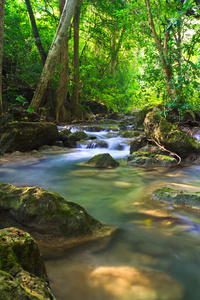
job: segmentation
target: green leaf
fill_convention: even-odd
[[[177,27],[180,28],[181,24],[181,22],[178,18],[177,20]]]

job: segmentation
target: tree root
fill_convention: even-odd
[[[178,160],[177,164],[173,165],[173,167],[179,165],[181,162],[181,157],[177,154],[173,152],[172,152],[164,147],[165,146],[160,145],[157,141],[153,139],[149,139],[147,138],[148,141],[154,142],[157,146],[163,150],[168,152],[172,155],[177,157],[178,159]]]

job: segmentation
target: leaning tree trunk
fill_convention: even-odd
[[[71,101],[71,108],[73,115],[77,109],[77,108],[79,101],[79,30],[80,16],[80,12],[81,8],[80,5],[77,5],[74,16],[74,59],[73,57],[74,63],[74,70],[73,87],[73,91]]]
[[[0,115],[1,117],[3,113],[2,100],[2,70],[3,54],[3,45],[4,29],[4,18],[5,4],[5,0],[0,0]]]
[[[60,55],[60,59],[61,67],[60,76],[57,89],[56,90],[54,98],[55,106],[55,110],[56,122],[62,122],[71,121],[71,116],[70,112],[66,108],[64,104],[65,104],[67,97],[68,92],[69,76],[69,63],[68,42],[68,37],[67,35],[65,39],[64,39]],[[65,0],[59,0],[59,5],[60,15],[61,17],[62,13],[65,3]]]
[[[53,41],[46,60],[40,79],[36,90],[33,98],[31,102],[30,106],[34,111],[38,111],[39,108],[42,102],[45,97],[49,84],[53,76],[57,63],[64,39],[66,38],[70,24],[71,19],[74,13],[76,5],[78,1],[79,0],[67,0],[65,4],[61,18],[59,22],[58,28]]]
[[[42,45],[41,41],[37,27],[35,19],[31,5],[30,1],[29,0],[25,0],[25,1],[29,15],[32,27],[33,33],[35,39],[35,43],[37,47],[41,57],[43,66],[44,66],[47,56],[45,51]]]

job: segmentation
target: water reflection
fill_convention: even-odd
[[[122,166],[114,170],[96,169],[79,166],[79,162],[85,160],[95,154],[85,149],[78,149],[65,154],[48,155],[44,158],[26,160],[4,164],[0,168],[1,181],[21,185],[37,185],[43,188],[56,191],[69,200],[76,202],[85,207],[87,211],[100,220],[119,227],[118,231],[111,237],[84,244],[71,249],[64,248],[59,252],[55,249],[42,249],[46,263],[48,273],[53,291],[58,300],[83,300],[87,299],[96,300],[102,299],[107,300],[118,299],[127,300],[131,299],[140,300],[153,299],[162,300],[195,300],[199,299],[200,289],[200,254],[199,213],[194,211],[176,209],[168,205],[150,201],[148,195],[151,191],[161,186],[167,185],[176,188],[199,191],[200,185],[199,166],[166,169],[164,168],[148,170]],[[110,150],[115,158],[120,159],[125,153],[121,151]]]

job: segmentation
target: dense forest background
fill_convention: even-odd
[[[65,0],[37,0],[33,1],[13,0],[5,0],[3,59],[2,74],[2,95],[3,111],[13,105],[19,105],[31,111],[51,111],[54,119],[59,122],[69,121],[76,117],[80,119],[87,118],[87,101],[96,101],[106,105],[110,111],[126,112],[150,104],[154,105],[163,104],[163,115],[169,114],[172,110],[181,115],[187,110],[200,110],[199,98],[200,94],[200,53],[199,46],[200,42],[199,15],[198,1],[186,0],[114,0],[106,1],[100,0],[70,1],[76,3],[68,29],[62,39],[62,48],[54,60],[56,64],[43,96],[37,107],[31,102],[38,85],[45,61],[50,49],[57,30],[57,35],[65,19],[62,15],[65,4]]]

